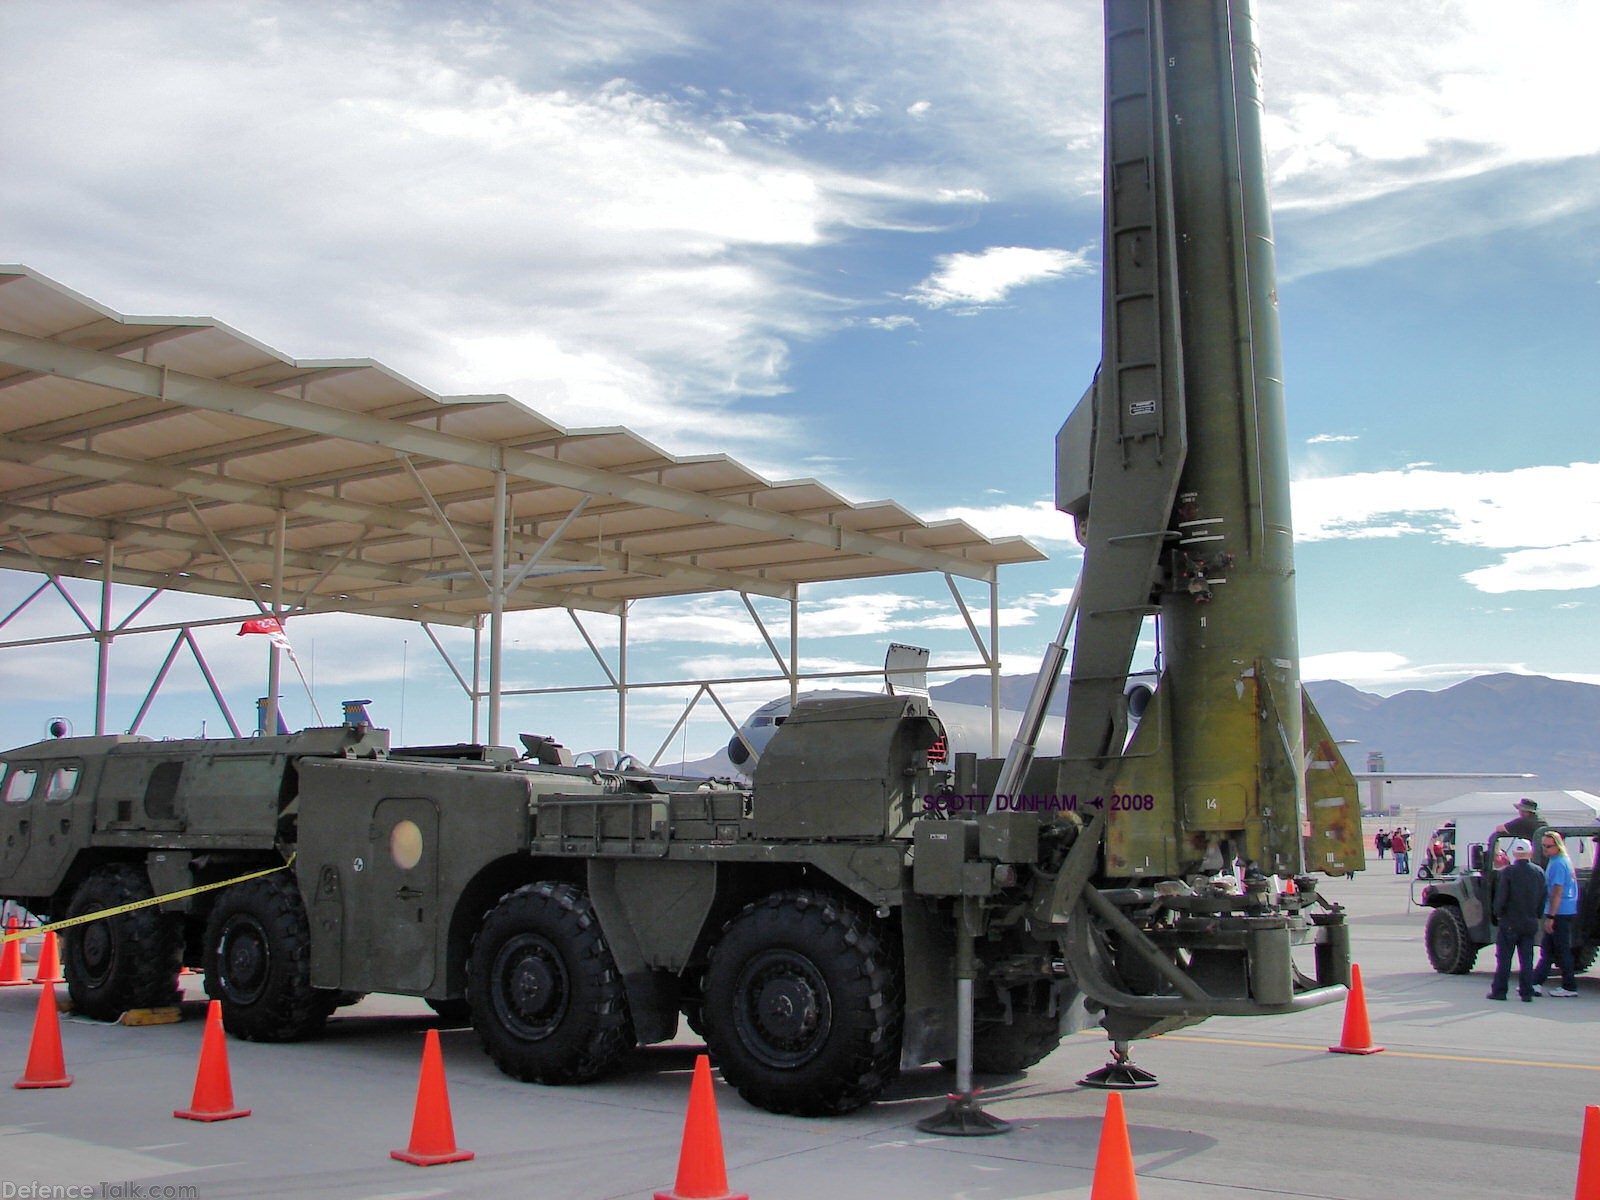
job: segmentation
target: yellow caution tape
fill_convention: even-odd
[[[288,860],[279,866],[253,872],[223,881],[210,883],[133,902],[97,912],[70,917],[44,925],[4,932],[0,937],[0,945],[16,940],[39,936],[44,933],[72,927],[230,886],[237,883],[262,877],[287,869],[293,864],[295,857],[293,853]]]

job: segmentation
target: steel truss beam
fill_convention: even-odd
[[[825,525],[507,447],[489,445],[461,436],[402,424],[272,392],[232,384],[9,331],[0,331],[0,361],[27,369],[174,403],[417,455],[612,498],[694,519],[748,529],[925,571],[934,571],[987,581],[993,577],[995,567],[834,525]]]

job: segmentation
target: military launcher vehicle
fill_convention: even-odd
[[[241,741],[149,743],[122,738],[61,739],[10,751],[0,787],[0,891],[51,917],[90,913],[278,866],[286,869],[66,929],[66,970],[78,1005],[101,1015],[170,996],[179,961],[199,965],[232,1033],[265,1040],[307,1036],[339,1002],[369,990],[407,994],[468,1015],[495,1062],[515,1077],[557,1084],[595,1078],[631,1046],[673,1037],[681,1014],[703,1034],[725,1077],[752,1103],[780,1113],[840,1113],[872,1100],[903,1067],[955,1060],[958,1098],[945,1131],[987,1132],[971,1101],[971,1071],[1020,1071],[1051,1052],[1064,1032],[1098,1022],[1112,1039],[1114,1064],[1097,1082],[1134,1086],[1128,1044],[1217,1015],[1282,1014],[1342,998],[1350,967],[1344,914],[1318,894],[1316,872],[1340,875],[1363,865],[1355,784],[1299,687],[1281,374],[1253,22],[1245,0],[1107,0],[1104,348],[1098,377],[1058,436],[1057,503],[1076,518],[1085,556],[1076,594],[1005,761],[946,755],[944,730],[919,697],[801,702],[763,751],[748,789],[571,768],[553,743],[529,738],[527,756],[484,746],[390,752],[377,732],[334,729]],[[1034,740],[1075,624],[1066,733],[1060,756],[1034,757]],[[1147,617],[1158,622],[1161,657],[1154,694],[1128,687],[1133,650]]]
[[[982,1071],[1022,1070],[1098,1014],[1115,1036],[1133,1036],[1148,1019],[1120,1003],[1124,988],[1148,992],[1166,1028],[1175,1002],[1196,1007],[1167,977],[1208,979],[1210,1012],[1284,1011],[1304,1003],[1305,982],[1290,963],[1290,940],[1314,941],[1326,983],[1340,974],[1339,924],[1288,929],[1315,898],[1308,878],[1296,897],[1276,897],[1270,878],[1248,878],[1243,892],[1168,887],[1161,918],[1152,888],[1077,889],[1105,906],[1113,922],[1064,940],[1059,878],[1090,869],[1084,820],[1142,812],[1140,798],[1112,796],[1100,808],[1047,790],[999,799],[1004,812],[975,814],[992,800],[973,776],[977,763],[942,761],[943,732],[921,698],[863,698],[802,703],[769,745],[750,791],[568,767],[553,742],[531,738],[528,756],[476,747],[389,751],[383,731],[352,727],[248,739],[159,742],[121,736],[47,740],[6,753],[0,793],[0,890],[42,915],[70,919],[170,894],[171,900],[63,929],[63,964],[76,1009],[109,1020],[129,1008],[172,1003],[180,963],[201,969],[233,1035],[267,1041],[308,1037],[338,1005],[371,991],[421,996],[442,1013],[470,1017],[494,1061],[517,1078],[562,1084],[594,1078],[635,1043],[672,1038],[683,1013],[705,1036],[725,1074],[751,1102],[779,1112],[837,1113],[872,1099],[903,1066],[954,1058],[958,1043],[954,967],[966,944],[978,979],[973,1064]],[[1225,940],[1184,933],[1203,924],[1231,926]],[[190,896],[191,887],[285,868]],[[1130,934],[1162,948],[1143,962]]]

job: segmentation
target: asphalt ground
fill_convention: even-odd
[[[348,1197],[393,1200],[430,1197],[644,1198],[674,1185],[696,1041],[639,1049],[604,1081],[568,1089],[518,1084],[497,1072],[469,1029],[442,1023],[417,1001],[376,997],[339,1012],[319,1041],[288,1046],[227,1042],[235,1102],[252,1116],[205,1125],[172,1118],[192,1097],[203,1024],[197,979],[182,1024],[129,1028],[63,1016],[60,1030],[71,1088],[23,1091],[0,1085],[0,1197]],[[1600,1104],[1600,979],[1581,978],[1578,998],[1496,1004],[1485,1000],[1491,951],[1467,977],[1434,974],[1421,947],[1424,912],[1409,906],[1410,884],[1386,863],[1328,888],[1349,910],[1376,1055],[1335,1055],[1347,1014],[1342,1003],[1286,1018],[1220,1019],[1134,1047],[1136,1063],[1158,1074],[1159,1087],[1122,1093],[1140,1198],[1336,1198],[1564,1196],[1573,1194],[1586,1105]],[[982,1079],[984,1108],[1014,1124],[1002,1137],[948,1139],[919,1133],[914,1122],[939,1110],[953,1076],[934,1067],[906,1074],[882,1101],[840,1119],[781,1118],[749,1107],[719,1080],[715,1086],[730,1188],[758,1200],[1021,1200],[1089,1196],[1108,1095],[1075,1082],[1105,1061],[1104,1036],[1078,1034],[1025,1076]],[[440,1028],[456,1142],[473,1161],[423,1168],[390,1160],[409,1140],[424,1035]],[[35,987],[0,988],[0,1070],[22,1076],[37,1002]]]

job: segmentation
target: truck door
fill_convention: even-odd
[[[39,771],[37,764],[8,764],[0,790],[0,880],[10,892],[21,893],[20,879],[13,881],[13,877],[27,855],[34,821],[33,798],[38,788]]]
[[[0,877],[13,895],[46,895],[54,892],[88,831],[76,826],[77,806],[73,804],[82,771],[82,761],[75,758],[12,765],[0,792]]]
[[[346,929],[342,975],[346,982],[360,980],[362,989],[419,993],[431,986],[435,977],[436,922],[439,917],[437,888],[439,812],[431,800],[418,797],[391,797],[377,802],[369,828],[370,845],[363,868],[351,881],[351,907],[357,915],[355,924],[364,936],[350,936],[352,930]]]

